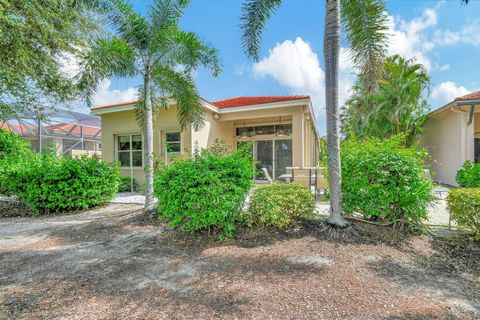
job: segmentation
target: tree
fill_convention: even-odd
[[[62,66],[65,59],[84,49],[88,43],[86,41],[91,35],[98,31],[98,22],[92,12],[101,9],[91,0],[33,0],[11,1],[0,0],[0,117],[4,120],[26,111],[40,111],[70,99],[76,95],[75,87],[69,75],[62,71]]]
[[[88,103],[96,89],[97,85],[102,79],[110,77],[126,77],[141,76],[143,84],[139,91],[140,101],[136,104],[143,121],[143,127],[145,140],[144,161],[146,187],[145,212],[154,211],[153,192],[153,120],[154,110],[168,107],[168,100],[173,99],[177,106],[177,114],[182,130],[191,124],[196,130],[203,125],[203,109],[191,72],[199,66],[205,66],[216,76],[222,71],[216,50],[200,39],[196,34],[179,29],[179,21],[189,1],[183,0],[155,0],[148,8],[148,12],[145,17],[135,12],[131,5],[121,0],[111,0],[112,6],[109,15],[115,34],[95,39],[91,49],[83,53],[80,57],[81,72],[78,81],[80,89],[85,92]]]
[[[386,53],[387,28],[387,17],[383,0],[342,0],[342,18],[346,35],[350,45],[350,53],[355,65],[359,70],[359,76],[373,92],[376,88],[380,67]],[[331,198],[330,223],[335,226],[345,226],[346,222],[342,216],[341,183],[340,140],[338,101],[338,66],[340,43],[340,0],[326,0],[326,8],[324,42],[324,50],[327,126],[327,146],[329,179]],[[246,0],[243,7],[242,22],[242,42],[247,54],[257,60],[259,56],[260,40],[266,22],[281,4],[282,0]]]
[[[422,127],[427,117],[428,106],[424,94],[430,83],[430,79],[424,67],[413,60],[408,60],[396,55],[387,58],[382,67],[383,71],[378,90],[372,93],[368,91],[362,81],[358,81],[354,87],[354,94],[344,107],[342,114],[343,130],[346,136],[355,136],[360,139],[369,137],[384,138],[394,135],[401,134],[405,136],[407,144],[411,143],[416,135],[421,132]]]

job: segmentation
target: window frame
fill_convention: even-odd
[[[121,164],[121,169],[140,169],[144,167],[144,138],[142,134],[143,133],[131,133],[127,134],[117,134],[115,138],[115,155],[116,161],[120,162],[120,159],[119,154],[122,153],[128,153],[129,155],[129,161],[130,165],[129,166],[125,166]],[[119,147],[119,141],[120,137],[129,137],[129,150],[120,150]],[[141,166],[133,166],[133,152],[140,152],[142,156],[142,158],[141,162],[142,162]],[[136,149],[133,149],[133,136],[140,136],[141,138],[141,148],[140,150]]]
[[[183,154],[182,132],[179,130],[168,130],[170,131],[165,131],[165,137],[164,150],[166,157],[179,155]],[[176,152],[178,151],[172,152],[174,151],[169,152],[168,149],[169,142],[170,143],[178,143],[180,146],[180,151]],[[179,135],[179,140],[177,141],[168,141],[167,136],[170,133],[178,133]]]

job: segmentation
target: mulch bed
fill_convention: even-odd
[[[234,238],[219,241],[217,233],[186,235],[169,229],[167,225],[139,214],[115,217],[42,233],[44,246],[16,248],[0,256],[3,274],[0,278],[0,318],[13,319],[61,318],[66,319],[322,319],[478,319],[480,315],[480,243],[467,235],[453,232],[425,235],[400,232],[391,228],[355,222],[346,230],[334,231],[321,221],[310,221],[290,230],[282,231],[272,228],[238,229]]]

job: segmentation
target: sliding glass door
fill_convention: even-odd
[[[255,175],[255,180],[267,180],[265,170],[273,180],[278,180],[282,178],[282,175],[286,174],[286,167],[292,166],[293,159],[292,150],[292,139],[279,139],[277,140],[260,140],[252,141],[252,152],[253,158],[257,163],[257,172]],[[236,145],[239,147],[245,143],[245,141],[241,141]]]

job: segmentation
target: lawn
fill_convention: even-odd
[[[50,318],[75,319],[281,319],[478,319],[480,315],[480,245],[457,234],[406,236],[387,228],[357,222],[346,234],[331,237],[320,221],[283,232],[270,229],[240,230],[235,238],[220,242],[217,236],[207,234],[184,238],[161,222],[145,220],[136,205],[114,204],[76,215],[36,218],[0,218],[0,319],[27,319]]]

